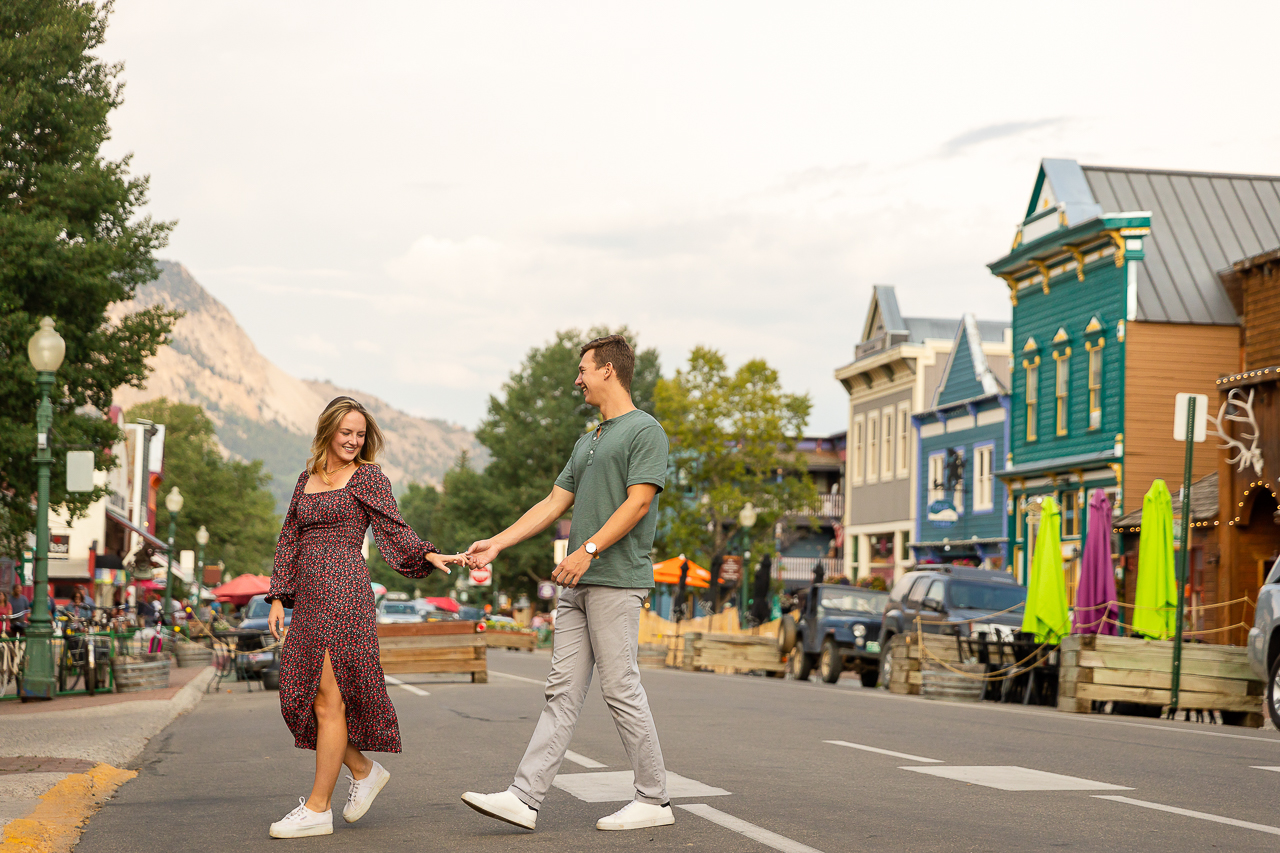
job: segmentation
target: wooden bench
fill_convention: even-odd
[[[406,673],[469,673],[473,683],[488,683],[485,634],[476,633],[476,623],[459,621],[412,624],[397,624],[379,625],[377,629],[381,665],[385,673],[391,675]]]

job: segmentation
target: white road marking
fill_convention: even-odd
[[[964,766],[920,767],[908,766],[901,769],[1007,791],[1070,791],[1093,790],[1131,790],[1133,788],[1014,766]]]
[[[1256,769],[1276,772],[1280,772],[1280,766],[1252,766],[1251,769]]]
[[[909,760],[927,763],[944,763],[940,760],[932,759],[883,749],[875,747],[838,740],[826,740],[824,743],[846,747],[878,754]]]
[[[636,795],[633,770],[605,772],[558,774],[553,781],[553,785],[585,802],[595,803],[633,800]],[[692,780],[668,770],[667,775],[667,793],[669,798],[696,798],[730,795],[729,791]]]
[[[490,670],[489,674],[509,679],[539,685],[537,686],[545,686],[545,680],[538,680],[516,675]]]
[[[1280,835],[1280,827],[1269,826],[1171,806],[1138,800],[1127,797],[1114,795],[1094,795],[1095,798],[1130,804],[1146,808],[1252,830],[1274,835]]]
[[[385,682],[388,684],[401,687],[412,694],[420,696],[430,696],[429,692],[421,689],[411,684],[406,683],[394,677],[384,675]]]
[[[564,758],[587,769],[602,769],[608,766],[598,762],[571,750],[566,750]]]
[[[821,853],[821,851],[772,832],[727,814],[705,804],[683,804],[679,807],[733,831],[782,853]]]

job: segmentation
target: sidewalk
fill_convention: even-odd
[[[80,826],[118,786],[137,774],[125,769],[135,762],[150,739],[199,702],[214,674],[213,667],[171,669],[170,688],[136,693],[68,697],[40,703],[0,702],[0,851],[69,851],[79,836]]]

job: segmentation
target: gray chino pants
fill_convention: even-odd
[[[640,610],[649,590],[593,586],[581,586],[562,591],[556,617],[552,666],[545,690],[546,704],[509,790],[533,809],[539,808],[557,773],[568,748],[591,681],[593,667],[599,671],[601,689],[635,774],[636,800],[657,805],[667,802],[666,774],[657,734],[638,666],[638,637]]]

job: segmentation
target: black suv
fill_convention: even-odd
[[[883,687],[889,685],[891,666],[889,645],[893,635],[916,630],[916,619],[920,620],[922,632],[943,633],[964,637],[974,633],[999,634],[1008,638],[1021,629],[1027,592],[1010,573],[964,566],[938,565],[905,574],[894,586],[889,595],[880,631],[880,682]]]

